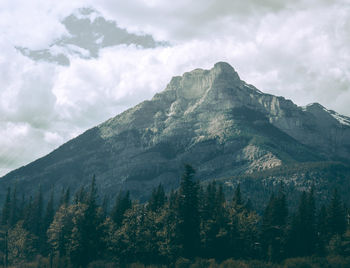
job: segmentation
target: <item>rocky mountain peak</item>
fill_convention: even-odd
[[[235,85],[239,86],[242,82],[239,77],[239,76],[232,66],[227,63],[223,62],[217,62],[212,69],[208,70],[200,69],[196,69],[192,71],[184,73],[183,76],[177,76],[172,78],[170,82],[167,86],[166,90],[175,91],[177,98],[183,98],[188,100],[201,98],[205,93],[211,89],[215,89],[217,90],[231,88]]]
[[[229,78],[231,79],[229,80],[240,81],[240,78],[238,74],[233,67],[229,64],[225,62],[219,62],[214,65],[214,66],[210,71],[216,75],[217,77],[226,78],[226,79]]]
[[[94,173],[101,189],[108,194],[114,194],[127,188],[135,198],[146,198],[153,187],[161,183],[169,189],[177,188],[183,163],[191,163],[197,170],[197,176],[202,180],[221,178],[268,169],[286,164],[310,161],[335,160],[350,162],[350,119],[316,104],[301,108],[285,98],[266,94],[241,80],[235,70],[226,62],[218,62],[211,70],[197,69],[172,78],[166,89],[154,96],[151,100],[145,101],[90,130],[63,145],[52,153],[28,165],[10,173],[0,180],[0,197],[5,195],[5,184],[16,181],[26,193],[33,193],[32,182],[40,182],[47,191],[54,186],[63,188],[70,186],[72,191],[89,183],[91,177]]]
[[[318,103],[311,103],[304,107],[303,106],[303,110],[309,112],[319,119],[319,124],[321,124],[325,125],[326,123],[331,124],[339,124],[343,127],[347,127],[346,128],[350,126],[350,118],[343,115],[341,115],[334,111],[326,108],[320,104]]]
[[[316,102],[315,103],[311,103],[306,106],[305,105],[305,110],[309,111],[322,110],[324,111],[325,109],[325,107],[320,104]]]

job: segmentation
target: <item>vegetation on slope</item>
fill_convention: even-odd
[[[316,201],[314,188],[301,194],[295,211],[291,212],[284,183],[279,185],[277,190],[271,193],[261,216],[256,212],[238,184],[234,190],[233,199],[226,200],[222,183],[212,182],[203,187],[195,178],[195,173],[191,166],[186,165],[179,189],[166,195],[161,184],[155,189],[147,203],[143,204],[131,200],[128,192],[120,193],[115,199],[114,205],[109,209],[107,198],[99,198],[95,178],[88,189],[81,188],[71,199],[69,190],[63,191],[56,206],[52,194],[45,206],[40,187],[35,198],[18,197],[16,189],[8,189],[1,216],[1,235],[0,246],[1,264],[5,266],[40,267],[182,267],[301,267],[345,267],[350,264],[350,227],[347,221],[347,210],[337,190],[333,190],[330,200],[319,207]]]

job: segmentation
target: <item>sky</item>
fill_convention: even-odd
[[[210,69],[217,61],[226,61],[234,67],[242,79],[264,92],[285,97],[300,105],[316,102],[350,117],[350,0],[199,0],[195,1],[179,0],[173,2],[161,0],[132,0],[128,1],[110,0],[62,0],[58,1],[36,0],[1,0],[0,5],[0,176],[12,170],[43,156],[72,138],[163,90],[172,77],[197,68]]]

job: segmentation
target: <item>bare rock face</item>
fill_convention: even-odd
[[[7,185],[16,181],[21,190],[31,192],[36,189],[33,185],[41,184],[44,189],[49,189],[54,186],[58,190],[69,186],[73,192],[79,187],[88,184],[94,173],[102,193],[112,195],[126,189],[130,190],[133,196],[142,200],[148,197],[151,188],[161,183],[168,189],[177,188],[184,163],[191,163],[197,170],[197,177],[202,180],[215,179],[264,170],[285,164],[312,161],[340,160],[347,163],[350,159],[350,118],[340,115],[317,104],[299,108],[289,100],[264,93],[241,80],[235,70],[227,63],[219,62],[210,70],[197,69],[172,79],[164,91],[154,96],[152,100],[143,102],[77,137],[46,156],[26,166],[12,172],[1,179],[0,184]]]

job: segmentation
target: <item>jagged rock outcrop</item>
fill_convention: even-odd
[[[264,93],[241,80],[233,68],[227,63],[219,62],[210,70],[197,69],[172,79],[164,91],[132,108],[73,139],[46,156],[26,166],[9,173],[0,180],[0,184],[7,185],[16,181],[22,191],[33,192],[33,186],[40,184],[44,189],[70,187],[72,191],[83,185],[87,185],[94,173],[102,193],[114,194],[123,189],[129,189],[133,196],[142,200],[148,196],[152,187],[162,182],[168,189],[177,187],[184,163],[191,163],[197,170],[197,176],[202,180],[227,177],[244,173],[250,173],[290,163],[313,161],[340,160],[346,163],[350,158],[350,119],[328,110],[317,103],[306,107],[299,107],[289,100]]]

